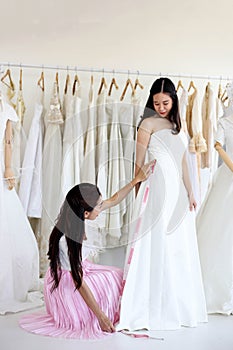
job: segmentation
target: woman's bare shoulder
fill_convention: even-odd
[[[139,130],[140,129],[144,131],[151,132],[149,133],[153,132],[153,130],[155,125],[155,121],[156,117],[152,116],[147,118],[143,119],[140,125],[140,126]]]
[[[149,130],[151,134],[162,129],[172,129],[173,126],[171,122],[166,118],[160,117],[156,115],[151,117],[150,117],[144,120],[143,122],[145,121],[145,125],[143,124],[143,127],[148,130]]]

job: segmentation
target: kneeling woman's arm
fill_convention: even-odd
[[[100,326],[103,331],[110,332],[110,333],[115,331],[115,329],[112,323],[100,308],[95,299],[90,289],[86,283],[87,282],[83,281],[81,286],[78,290],[88,306],[93,312],[97,318]]]
[[[86,283],[87,282],[83,281],[81,287],[79,288],[79,292],[85,301],[88,306],[93,312],[96,316],[99,322],[100,327],[103,331],[111,333],[111,332],[115,332],[115,329],[112,323],[102,310],[101,310],[94,297],[90,289]]]
[[[156,162],[156,160],[154,160],[142,166],[139,170],[137,174],[131,182],[130,182],[108,199],[103,201],[102,208],[101,206],[101,211],[102,211],[117,205],[118,204],[124,199],[137,184],[146,180],[152,172]]]

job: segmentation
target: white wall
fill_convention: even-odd
[[[127,70],[146,72],[156,72],[195,75],[212,75],[233,77],[232,13],[233,5],[231,0],[216,1],[200,0],[176,0],[157,1],[153,0],[120,0],[116,1],[106,0],[91,0],[87,1],[75,0],[51,0],[47,1],[11,0],[1,0],[0,38],[1,48],[0,62],[5,62],[86,67]],[[36,82],[40,72],[24,69],[24,76],[24,97],[28,100],[29,110],[32,97],[32,87]],[[145,97],[154,77],[142,77],[145,86],[144,93]],[[54,73],[47,71],[46,76],[48,92]],[[83,86],[89,80],[89,74],[83,74]],[[18,69],[12,70],[16,83],[18,79]],[[207,81],[199,80],[195,82],[203,88]],[[126,76],[118,76],[118,82],[125,81]],[[100,75],[95,74],[96,82],[98,86]],[[183,79],[184,84],[188,84],[189,79]]]
[[[155,71],[211,75],[215,74],[233,75],[232,60],[233,53],[232,38],[232,13],[233,5],[231,0],[213,1],[203,0],[176,0],[157,1],[153,0],[120,0],[116,1],[106,0],[91,0],[87,1],[75,0],[51,0],[47,1],[11,0],[2,0],[1,5],[1,61],[27,62],[41,64],[55,64],[128,69],[137,69],[145,71]]]
[[[75,0],[51,0],[47,1],[11,0],[1,0],[1,7],[0,37],[1,49],[0,62],[8,62],[36,64],[88,67],[111,69],[136,70],[143,72],[156,72],[195,75],[212,75],[233,77],[232,14],[233,5],[231,0],[216,1],[200,0],[176,0],[159,1],[151,0],[120,0],[116,1],[104,0],[91,0],[87,1]],[[39,71],[25,71],[24,78],[32,81],[29,90],[31,95],[32,84],[38,79]],[[143,77],[146,87],[145,94],[154,78]],[[51,82],[52,72],[47,72],[47,82]],[[207,82],[198,80],[196,84],[202,87]],[[18,70],[14,70],[15,81],[17,81]],[[124,81],[126,77],[118,77],[119,81]],[[90,77],[86,73],[84,80]]]

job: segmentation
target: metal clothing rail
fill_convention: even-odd
[[[27,68],[44,70],[45,69],[54,70],[58,70],[80,72],[101,73],[118,74],[144,76],[163,76],[179,78],[199,79],[214,80],[218,80],[220,81],[225,80],[229,81],[233,79],[232,77],[219,75],[220,76],[204,75],[200,75],[180,74],[156,72],[155,73],[147,72],[142,72],[138,70],[137,71],[127,70],[120,70],[100,68],[86,68],[75,66],[46,65],[42,64],[41,65],[31,64],[16,63],[4,62],[0,62],[1,71],[2,71],[2,67]]]

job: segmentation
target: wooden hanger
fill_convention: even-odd
[[[113,76],[111,83],[110,84],[109,93],[108,91],[108,96],[111,96],[111,94],[113,86],[115,86],[115,87],[118,91],[119,86],[118,86],[114,77]]]
[[[208,93],[208,91],[210,88],[210,82],[208,82],[206,86],[206,90],[205,88],[206,93]]]
[[[102,90],[103,86],[106,88],[107,88],[107,84],[105,79],[106,78],[102,77],[101,82],[98,93],[99,96]]]
[[[224,103],[226,100],[227,102],[228,96],[226,94],[226,90],[224,90],[224,92],[221,97],[221,101]],[[226,95],[226,96],[225,97],[225,95]]]
[[[67,94],[69,82],[70,82],[70,77],[69,73],[67,73],[65,85],[64,94]]]
[[[8,68],[7,70],[1,79],[1,80],[9,89],[14,90],[15,90],[15,88],[14,84],[12,80],[10,69]],[[9,83],[8,83],[4,80],[7,78],[9,79]]]
[[[89,102],[92,102],[93,100],[93,90],[94,78],[92,74],[91,77],[91,83],[89,93]]]
[[[219,83],[218,90],[218,98],[220,99],[222,95],[222,88],[221,83]]]
[[[225,100],[226,102],[228,98],[227,93],[227,89],[229,85],[229,82],[224,89],[224,91],[220,97],[221,100],[224,104]]]
[[[179,80],[177,85],[176,92],[178,92],[179,88],[184,89],[183,85],[181,80]]]
[[[57,93],[59,93],[59,76],[58,72],[56,72],[55,79],[55,81],[57,85]]]
[[[20,68],[20,72],[19,85],[19,90],[22,91],[22,68]]]
[[[44,86],[45,88],[44,81],[44,73],[42,70],[41,75],[39,79],[37,84],[42,90],[44,93]]]
[[[196,88],[193,81],[191,79],[188,89],[188,93],[191,89],[192,87],[196,92]]]
[[[126,82],[126,84],[122,94],[120,98],[120,102],[121,101],[124,99],[126,91],[127,91],[128,86],[130,86],[132,90],[132,95],[134,95],[134,87],[130,78],[128,78]]]
[[[75,74],[73,85],[72,90],[72,94],[74,95],[76,90],[76,86],[78,83],[78,87],[80,85],[80,81],[78,76],[79,75]]]
[[[144,89],[144,86],[140,83],[138,78],[136,78],[134,88],[134,90],[135,92],[138,85],[141,89]]]
[[[224,90],[224,91],[220,97],[221,101],[224,103],[228,98],[227,93],[227,85]]]

